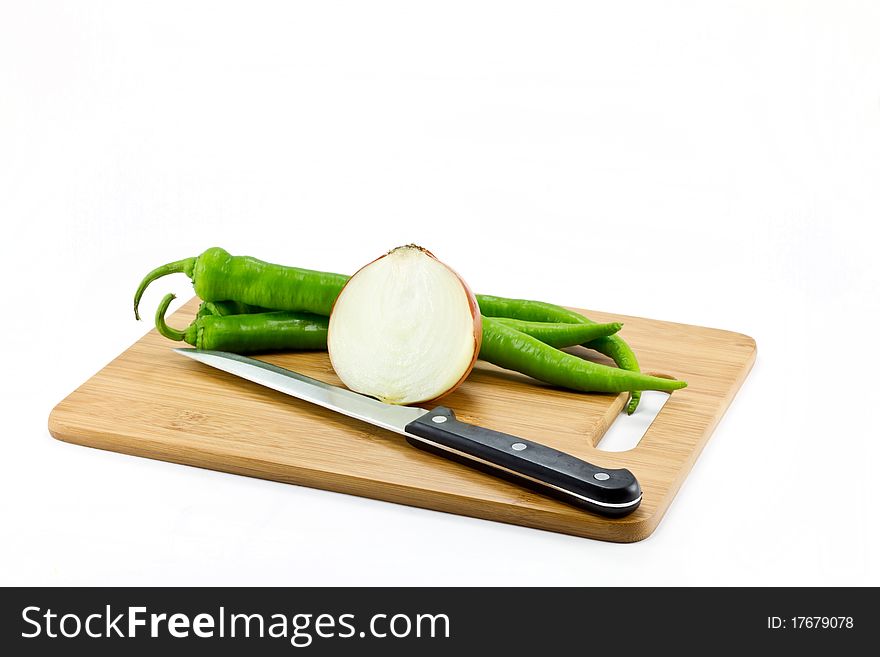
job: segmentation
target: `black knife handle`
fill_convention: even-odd
[[[510,480],[575,505],[605,516],[618,517],[629,514],[637,508],[641,501],[641,488],[630,470],[601,468],[563,452],[534,442],[456,420],[453,410],[440,406],[405,426],[407,440],[414,446]]]

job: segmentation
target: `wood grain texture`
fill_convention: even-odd
[[[460,389],[442,401],[463,420],[541,442],[608,468],[628,467],[640,481],[644,496],[639,510],[622,519],[606,519],[410,447],[400,436],[223,373],[172,352],[172,343],[151,331],[56,406],[49,418],[50,435],[63,441],[135,455],[609,541],[628,542],[642,540],[653,532],[754,362],[757,347],[750,337],[729,331],[582,310],[595,321],[623,321],[623,335],[635,349],[644,371],[686,379],[690,387],[674,392],[637,447],[625,452],[604,452],[594,448],[624,405],[625,395],[582,394],[549,387],[481,362]],[[265,360],[333,384],[340,384],[325,353],[291,353],[260,356]],[[192,319],[198,304],[194,298],[171,318],[174,326],[183,326]],[[605,358],[579,348],[575,352],[605,363]]]

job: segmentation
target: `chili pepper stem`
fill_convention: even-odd
[[[627,415],[632,415],[635,411],[639,405],[641,396],[641,391],[636,391],[631,393],[629,402],[626,407],[626,411]]]
[[[197,258],[192,257],[163,265],[151,271],[141,282],[134,296],[134,311],[136,319],[140,321],[139,304],[143,293],[150,284],[157,279],[173,273],[184,273],[191,278]]]
[[[185,337],[185,332],[173,328],[168,325],[165,320],[165,315],[171,302],[176,298],[174,294],[168,293],[161,301],[157,309],[155,317],[155,325],[158,332],[166,338],[176,341],[184,341]]]

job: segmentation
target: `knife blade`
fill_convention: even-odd
[[[387,404],[370,397],[255,359],[228,352],[180,348],[174,351],[207,365],[272,389],[402,435],[415,447],[511,481],[589,511],[610,517],[620,517],[632,512],[641,504],[642,494],[638,481],[629,470],[602,468],[561,451],[529,440],[460,421],[451,409],[439,405],[432,410]]]

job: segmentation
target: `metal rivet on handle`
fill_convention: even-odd
[[[593,475],[594,479],[601,481],[605,481],[609,479],[610,477],[611,476],[606,473],[602,472],[599,472]]]
[[[434,416],[431,420],[435,423],[443,423],[447,421],[447,418],[444,416]]]
[[[516,451],[521,451],[526,449],[527,445],[523,443],[518,443],[511,444],[511,448]]]

